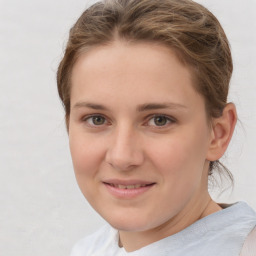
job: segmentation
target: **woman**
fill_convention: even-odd
[[[109,224],[94,234],[80,241],[73,249],[72,256],[89,255],[240,255],[245,240],[256,224],[256,214],[248,205],[242,202],[232,205],[221,205],[213,201],[208,192],[208,178],[216,168],[222,167],[219,160],[226,150],[233,133],[237,118],[235,105],[227,102],[227,98],[232,69],[232,60],[228,41],[220,24],[213,14],[202,6],[190,0],[109,0],[96,3],[83,13],[71,30],[64,57],[59,66],[57,78],[59,94],[66,110],[66,121],[72,158],[77,181],[82,192],[91,205]]]

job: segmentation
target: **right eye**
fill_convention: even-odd
[[[88,123],[91,126],[101,126],[105,124],[107,123],[105,122],[107,122],[105,117],[98,115],[94,115],[92,116],[91,116],[84,118],[84,121]]]

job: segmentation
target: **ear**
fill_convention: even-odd
[[[233,134],[237,120],[237,115],[235,105],[232,103],[228,103],[225,107],[223,111],[222,116],[214,119],[212,125],[211,138],[209,147],[207,155],[207,160],[211,161],[215,161],[221,158],[225,152],[228,146]]]

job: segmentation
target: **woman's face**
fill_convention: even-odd
[[[69,132],[70,146],[76,178],[82,192],[94,209],[114,227],[124,231],[146,231],[157,227],[170,225],[174,219],[181,219],[189,213],[194,208],[201,206],[208,194],[207,189],[208,163],[207,156],[212,136],[212,132],[207,122],[204,100],[193,88],[191,74],[188,68],[181,64],[171,50],[164,46],[151,43],[140,43],[130,44],[123,42],[116,42],[110,45],[97,47],[81,56],[74,67],[72,77],[71,102],[71,112],[69,122]]]

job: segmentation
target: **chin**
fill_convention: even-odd
[[[127,214],[126,216],[111,216],[110,218],[102,216],[112,227],[120,231],[133,232],[141,232],[154,228],[153,221],[152,219],[148,219],[144,216],[132,215]]]
[[[141,224],[135,223],[118,223],[114,222],[116,223],[110,223],[111,226],[117,230],[125,232],[141,232],[145,231],[149,229],[150,228],[146,226],[148,225],[144,225],[140,223]]]

